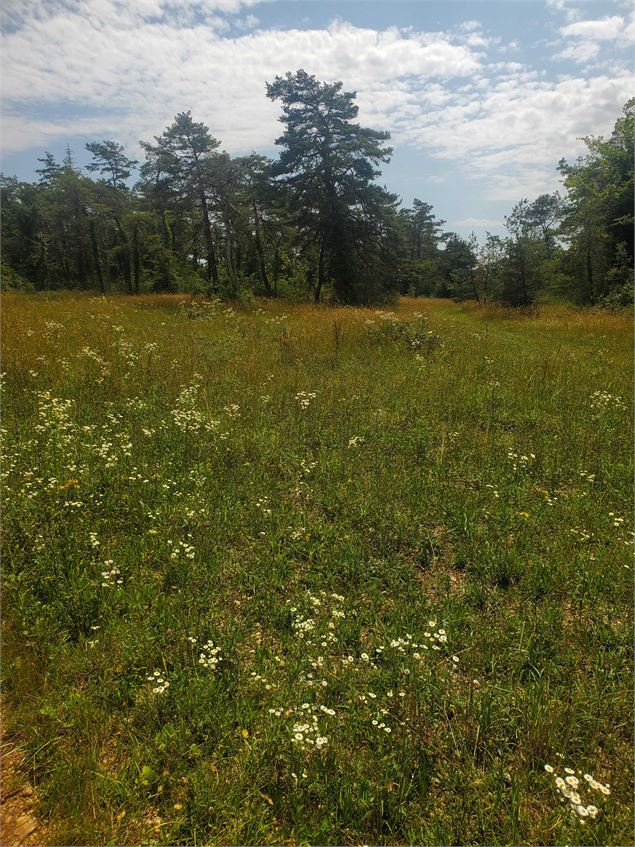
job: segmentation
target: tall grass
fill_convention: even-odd
[[[510,315],[437,301],[403,300],[391,313],[260,302],[241,310],[177,297],[111,298],[8,295],[3,297],[4,467],[3,679],[12,727],[24,746],[52,844],[624,844],[632,840],[632,514],[631,327],[626,317],[546,307],[539,316]]]

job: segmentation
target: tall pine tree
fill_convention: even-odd
[[[330,278],[337,300],[344,303],[362,303],[382,296],[389,282],[385,266],[392,253],[384,248],[394,215],[395,197],[372,183],[380,173],[376,165],[388,161],[392,151],[385,143],[390,133],[364,128],[354,122],[358,112],[354,92],[343,91],[342,83],[322,83],[302,69],[267,84],[267,96],[272,100],[281,100],[283,112],[280,118],[286,129],[276,143],[284,147],[272,172],[288,186],[297,225],[311,234],[317,249],[318,261],[316,295],[317,300],[324,283]]]

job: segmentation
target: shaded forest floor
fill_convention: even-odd
[[[3,296],[3,684],[9,735],[17,737],[49,844],[624,844],[632,841],[632,331],[630,317],[549,306],[533,317],[441,301],[405,299],[383,310],[334,309],[259,301],[242,309],[180,297]]]

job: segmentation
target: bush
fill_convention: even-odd
[[[429,329],[426,316],[420,315],[411,320],[400,320],[391,312],[382,312],[378,313],[379,320],[367,323],[367,334],[378,343],[389,342],[395,343],[417,352],[424,352],[429,353],[442,345],[441,337]]]
[[[632,307],[634,302],[633,282],[630,281],[617,288],[612,289],[598,301],[598,305],[606,309],[614,311],[618,311]]]
[[[6,290],[8,289],[28,291],[34,291],[34,286],[27,279],[4,262],[1,263],[0,277],[2,288]]]
[[[606,274],[606,284],[609,290],[600,300],[598,304],[607,309],[618,310],[631,307],[634,301],[634,273],[631,260],[625,244],[621,243],[616,248],[615,263]]]

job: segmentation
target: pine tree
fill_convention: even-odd
[[[217,149],[221,142],[211,136],[209,129],[204,123],[193,121],[190,111],[177,114],[172,124],[159,136],[155,137],[156,145],[145,142],[141,142],[151,165],[164,175],[173,190],[187,197],[193,198],[199,205],[202,218],[203,236],[207,253],[207,268],[208,282],[215,291],[219,289],[219,279],[216,254],[212,232],[212,222],[210,212],[210,185],[213,167],[218,156]]]
[[[385,145],[390,133],[364,128],[353,122],[358,113],[354,92],[343,91],[342,82],[322,83],[302,69],[267,84],[267,96],[272,100],[282,100],[284,133],[275,143],[285,147],[272,171],[288,186],[296,222],[300,229],[310,233],[317,248],[318,261],[316,295],[317,300],[329,273],[337,300],[344,303],[364,302],[382,295],[389,283],[383,267],[391,252],[383,249],[382,241],[390,228],[396,198],[372,183],[380,173],[376,165],[388,161],[392,150]]]
[[[93,155],[93,160],[86,167],[87,171],[100,173],[106,178],[106,182],[114,189],[124,189],[126,180],[130,177],[132,171],[138,163],[134,160],[129,159],[125,154],[124,147],[120,144],[111,140],[105,140],[101,142],[90,142],[85,145],[86,149]]]

